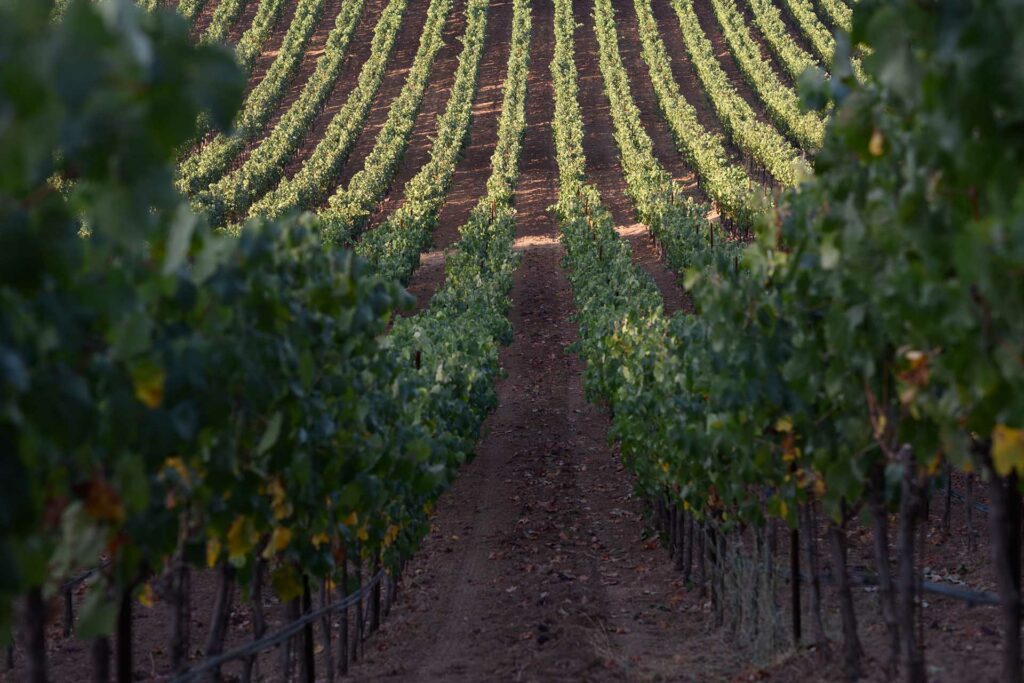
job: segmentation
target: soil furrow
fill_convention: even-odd
[[[748,31],[758,47],[762,61],[770,65],[779,80],[784,84],[796,87],[793,80],[772,51],[760,29],[755,22],[751,9],[746,0],[733,0],[734,5],[742,16]]]
[[[817,53],[812,47],[810,42],[802,32],[796,20],[792,15],[787,6],[784,0],[773,0],[774,4],[779,11],[780,16],[786,26],[787,32],[791,39],[806,52],[817,59]],[[831,65],[823,63],[822,67],[828,70]],[[744,0],[745,5],[750,0]]]
[[[207,0],[189,30],[189,34],[192,39],[197,42],[206,31],[212,21],[216,8],[222,0]]]
[[[439,118],[445,109],[450,97],[462,49],[461,37],[466,29],[465,0],[459,0],[455,5],[443,33],[444,45],[438,53],[431,70],[430,80],[410,135],[407,148],[397,169],[391,186],[383,201],[377,206],[371,217],[366,230],[372,230],[403,203],[405,184],[417,174],[423,165],[429,161]]]
[[[668,0],[651,0],[652,11],[657,23],[658,30],[669,58],[672,72],[681,94],[695,110],[699,122],[708,131],[722,135],[725,149],[730,158],[735,162],[742,157],[723,127],[716,111],[707,94],[685,47],[677,17]]]
[[[314,71],[323,52],[329,35],[335,27],[338,15],[341,9],[343,0],[326,0],[317,26],[307,42],[305,51],[300,64],[270,118],[260,134],[252,138],[235,158],[229,167],[228,173],[235,170],[247,160],[252,152],[271,132],[283,116],[297,100]]]
[[[317,116],[307,130],[302,142],[287,163],[285,177],[291,177],[300,169],[316,148],[333,118],[344,105],[358,81],[358,77],[363,65],[369,57],[374,30],[388,0],[368,0],[351,39],[346,57],[331,91]]]
[[[577,4],[576,17],[581,26],[576,33],[576,62],[579,75],[580,103],[584,120],[584,149],[587,159],[587,179],[596,186],[615,220],[617,233],[631,244],[634,263],[641,267],[654,281],[661,293],[666,313],[670,314],[688,307],[687,298],[675,275],[661,259],[659,251],[647,228],[636,220],[633,205],[626,191],[626,183],[618,156],[619,151],[614,138],[614,130],[599,63],[599,49],[594,31],[591,0]],[[685,173],[692,180],[692,174],[685,168],[670,137],[662,139],[661,160],[673,159],[668,168],[673,175]],[[652,127],[649,119],[645,127],[649,132]]]
[[[415,312],[423,310],[444,280],[444,251],[456,243],[460,236],[459,229],[466,223],[473,208],[487,191],[486,187],[490,172],[490,159],[496,145],[508,56],[512,17],[512,0],[500,0],[490,4],[485,48],[478,74],[478,84],[473,106],[473,116],[469,130],[469,136],[456,169],[448,195],[439,213],[431,248],[421,255],[419,268],[415,271],[407,289],[417,298]]]
[[[698,1],[693,3],[694,10],[700,24],[706,36],[711,43],[719,63],[735,90],[751,108],[759,120],[767,125],[774,126],[773,122],[768,115],[758,93],[750,85],[743,74],[730,51],[724,34],[712,7],[709,2],[702,2]],[[678,31],[678,20],[675,25]]]
[[[365,159],[370,153],[375,145],[377,135],[386,121],[392,103],[398,97],[402,90],[418,49],[420,37],[424,28],[430,3],[426,0],[412,0],[409,4],[404,15],[387,71],[371,105],[371,109],[364,126],[352,151],[332,186],[324,196],[331,196],[338,186],[346,187],[353,175],[363,168]],[[295,165],[294,172],[300,167]]]
[[[264,41],[263,50],[256,58],[253,63],[246,87],[245,96],[247,97],[256,85],[262,80],[270,66],[278,56],[285,36],[294,19],[297,2],[285,2],[282,6],[279,16],[266,40]]]
[[[244,34],[251,26],[259,8],[259,0],[247,0],[242,10],[228,31],[228,36],[227,41],[229,45],[235,46]]]
[[[652,141],[656,157],[685,192],[699,201],[708,201],[696,184],[696,175],[682,157],[677,148],[669,125],[661,115],[650,73],[642,57],[642,48],[639,37],[639,25],[636,14],[631,7],[625,7],[616,13],[620,54],[629,76],[633,100],[640,111],[643,124]]]

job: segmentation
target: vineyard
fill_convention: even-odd
[[[1024,681],[1021,650],[1024,414],[1024,6],[1005,0],[0,0],[0,636],[2,681],[55,681],[627,680]]]

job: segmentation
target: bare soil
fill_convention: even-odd
[[[308,128],[296,151],[289,159],[286,165],[286,176],[291,177],[301,168],[312,154],[334,117],[344,105],[358,81],[359,73],[370,55],[373,33],[388,0],[368,0],[350,43],[345,59],[333,87],[320,111]]]
[[[575,34],[580,103],[584,121],[584,150],[587,162],[587,178],[594,183],[615,220],[617,232],[632,246],[633,261],[652,278],[662,295],[665,310],[669,315],[679,310],[692,310],[692,304],[678,281],[678,276],[669,269],[661,258],[660,250],[646,227],[637,221],[631,200],[626,192],[626,185],[619,159],[609,104],[604,92],[603,78],[599,68],[599,48],[593,27],[592,0],[587,0],[574,6],[576,19],[580,25]],[[692,174],[683,163],[667,130],[657,128],[662,118],[645,119],[647,131],[654,129],[659,132],[657,154],[673,175],[682,180],[692,182]],[[623,27],[628,34],[631,25],[627,23]]]
[[[373,229],[403,203],[405,184],[413,178],[430,158],[438,126],[438,118],[448,105],[462,48],[461,38],[466,30],[465,0],[460,0],[455,3],[443,33],[444,46],[439,51],[432,66],[429,82],[410,135],[407,147],[398,166],[390,188],[383,201],[379,203],[372,214],[367,230]]]
[[[511,33],[512,7],[510,0],[498,0],[489,6],[486,42],[479,70],[471,124],[446,200],[439,213],[431,247],[420,255],[420,263],[407,288],[416,298],[415,312],[422,311],[429,303],[432,296],[443,284],[445,277],[444,263],[446,250],[460,238],[459,230],[467,221],[472,209],[486,192],[486,186],[490,173],[490,160],[496,145]]]
[[[763,103],[743,74],[729,49],[727,41],[710,2],[694,2],[694,9],[704,33],[711,43],[719,63],[736,92],[740,95],[757,116],[760,121],[768,125],[773,125],[764,108]]]
[[[227,41],[230,45],[236,45],[243,35],[251,26],[256,15],[259,5],[258,0],[247,0],[242,10],[229,30]]]
[[[221,0],[208,0],[201,9],[199,14],[196,18],[189,30],[189,34],[192,39],[197,41],[204,34],[212,20],[213,15],[218,5]]]
[[[407,6],[387,71],[371,105],[371,109],[365,124],[351,153],[327,196],[332,195],[337,187],[346,187],[353,176],[364,167],[364,161],[375,145],[377,134],[383,127],[393,102],[399,95],[403,87],[419,46],[419,41],[426,21],[429,2],[422,0],[412,0]],[[299,170],[298,159],[294,157],[288,167]]]
[[[299,67],[293,75],[286,89],[262,131],[250,140],[232,162],[229,169],[233,171],[242,165],[249,157],[251,153],[273,130],[282,117],[292,106],[301,94],[322,55],[329,35],[334,28],[342,5],[342,0],[326,0],[319,20],[308,40]]]
[[[795,87],[793,80],[778,60],[768,45],[764,36],[754,20],[752,11],[748,3],[744,2],[735,2],[734,5],[743,17],[747,28],[751,36],[758,45],[762,61],[769,64],[781,82]]]
[[[669,57],[671,69],[682,95],[690,105],[694,107],[698,120],[706,130],[723,136],[727,153],[734,162],[741,156],[724,129],[699,77],[686,49],[677,17],[668,0],[652,0],[651,5],[660,35]]]

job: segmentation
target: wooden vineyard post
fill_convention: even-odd
[[[370,621],[368,632],[373,633],[379,629],[381,617],[381,581],[377,581],[371,590],[369,602]],[[378,574],[381,566],[379,557],[375,557],[372,566],[373,577]]]
[[[692,515],[684,513],[686,526],[686,542],[684,556],[684,563],[683,574],[684,582],[688,583],[691,579],[691,573],[694,551],[693,553],[695,536],[694,531],[694,520]]]
[[[117,664],[116,669],[118,683],[130,683],[134,680],[133,671],[133,656],[132,647],[133,643],[132,602],[132,589],[130,585],[121,593],[117,625],[116,658]]]
[[[879,594],[883,619],[886,625],[889,644],[889,651],[885,667],[889,676],[895,676],[898,667],[900,643],[895,604],[888,543],[888,520],[885,497],[885,478],[883,465],[880,461],[873,466],[870,475],[868,496],[873,524],[873,548],[878,576]]]
[[[814,641],[819,648],[825,648],[827,644],[827,638],[824,627],[822,615],[821,585],[820,570],[818,559],[817,528],[817,517],[815,513],[814,501],[810,500],[803,507],[802,511],[808,572],[809,576],[810,598],[810,612]]]
[[[94,683],[109,683],[110,679],[110,665],[111,647],[109,638],[105,636],[100,636],[93,640],[91,648],[91,654]]]
[[[332,621],[332,616],[329,610],[325,612],[321,619],[321,626],[325,664],[324,666],[327,676],[328,683],[334,683],[335,673],[333,662]],[[322,580],[320,588],[320,606],[326,610],[333,603],[329,580],[326,578]]]
[[[226,562],[222,562],[218,576],[217,590],[212,609],[210,631],[208,636],[204,653],[207,658],[221,654],[223,650],[234,591],[234,568]],[[211,673],[211,678],[216,681],[222,680],[220,671],[218,667]]]
[[[1020,630],[1021,626],[1021,499],[1017,474],[1013,472],[1003,478],[990,469],[990,522],[992,542],[992,559],[1001,601],[1000,610],[1002,621],[1002,673],[1000,680],[1009,683],[1020,683],[1022,679]]]
[[[947,463],[945,467],[945,485],[944,506],[942,524],[943,541],[945,542],[949,537],[950,533],[952,497],[952,467]]]
[[[73,597],[71,588],[67,588],[62,592],[63,604],[62,627],[62,635],[66,638],[72,635],[74,624],[74,618]]]
[[[801,599],[800,590],[801,586],[800,561],[799,557],[800,539],[799,526],[795,526],[790,533],[790,561],[791,613],[791,625],[794,648],[799,648],[802,636],[801,611]]]
[[[901,654],[904,678],[909,683],[924,683],[925,679],[924,664],[914,630],[916,595],[915,559],[914,555],[915,525],[920,507],[919,499],[920,495],[912,449],[905,445],[900,452],[900,460],[904,469],[902,483],[898,545],[899,559],[898,615],[901,643]]]
[[[836,587],[839,601],[843,635],[844,665],[844,672],[847,680],[855,680],[860,677],[863,651],[859,639],[846,558],[847,554],[845,528],[845,518],[839,523],[833,522],[829,523],[829,533],[836,576]]]
[[[302,639],[303,651],[301,670],[301,679],[306,683],[315,683],[314,629],[312,620],[304,626]],[[312,611],[312,599],[308,574],[303,574],[303,589],[301,611],[302,616],[308,616]]]
[[[266,562],[262,557],[255,563],[251,597],[253,616],[252,622],[253,632],[253,640],[257,640],[263,636],[266,626],[263,604],[263,597],[262,593]],[[257,659],[257,654],[247,656],[244,662],[242,679],[243,683],[250,683],[253,678],[253,674]]]
[[[339,673],[343,676],[347,675],[349,667],[349,619],[348,608],[346,607],[341,610],[340,616],[338,664],[339,668]],[[347,557],[341,560],[341,578],[339,584],[340,598],[343,602],[347,597],[348,565]]]
[[[47,682],[46,669],[46,644],[45,640],[46,606],[40,587],[33,587],[26,596],[24,619],[25,624],[27,665],[26,682],[31,683],[43,683]]]

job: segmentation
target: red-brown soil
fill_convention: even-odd
[[[409,3],[401,24],[387,72],[374,98],[368,118],[348,159],[327,196],[332,195],[336,187],[346,187],[353,175],[363,168],[365,159],[375,146],[377,134],[382,128],[387,118],[392,103],[399,95],[404,85],[419,45],[419,40],[426,21],[429,3],[416,0]],[[288,167],[298,170],[298,160],[294,158]]]
[[[452,13],[443,33],[444,45],[438,53],[431,70],[430,79],[410,135],[407,147],[398,166],[390,188],[382,202],[375,209],[367,227],[370,231],[403,203],[405,184],[429,161],[437,129],[438,119],[446,108],[450,97],[462,48],[461,38],[466,30],[465,0],[459,0],[453,7]]]
[[[575,34],[580,103],[584,119],[584,149],[587,159],[587,178],[594,183],[615,220],[617,231],[632,247],[634,262],[650,275],[661,292],[667,314],[689,309],[691,305],[676,276],[664,263],[657,248],[646,227],[637,222],[631,200],[626,193],[626,185],[619,159],[609,107],[599,66],[598,45],[593,29],[592,2],[588,0],[575,5],[575,16],[580,25]],[[664,125],[661,118],[648,119],[647,130],[655,129],[658,133],[658,156],[676,178],[688,184],[692,182],[692,173],[686,168],[674,146],[669,131],[659,127]],[[631,24],[620,25],[628,34]],[[636,26],[633,22],[634,37]]]
[[[291,80],[263,130],[245,145],[241,153],[237,155],[228,170],[237,169],[249,156],[254,148],[266,138],[284,115],[297,100],[315,69],[318,61],[323,52],[329,35],[334,28],[342,5],[342,0],[326,0],[316,27],[306,43],[305,50],[298,69],[293,75]]]
[[[487,33],[484,51],[478,73],[478,81],[469,133],[453,176],[451,188],[439,213],[431,247],[421,254],[420,263],[407,288],[416,298],[415,312],[422,311],[428,304],[433,294],[444,282],[444,265],[445,251],[459,239],[459,230],[467,221],[472,209],[486,192],[486,185],[490,172],[490,159],[497,142],[498,127],[509,48],[512,6],[510,0],[499,0],[489,6]]]

